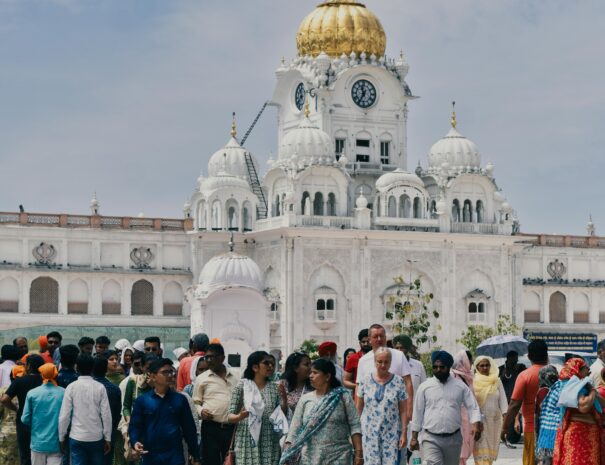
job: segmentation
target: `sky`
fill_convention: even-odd
[[[192,193],[200,172],[205,172],[209,157],[228,141],[232,111],[236,111],[241,134],[273,91],[275,71],[282,56],[289,60],[296,55],[295,36],[299,24],[319,0],[0,0],[0,211],[17,211],[20,203],[30,212],[87,213],[92,195],[96,191],[103,215],[137,215],[141,212],[150,217],[182,217],[182,206]],[[494,162],[496,180],[519,217],[523,233],[585,234],[588,217],[591,213],[598,233],[605,235],[604,183],[605,161],[605,93],[603,86],[605,43],[600,36],[605,15],[605,2],[598,0],[573,1],[553,0],[365,0],[365,4],[380,18],[387,35],[387,56],[398,56],[403,49],[411,68],[406,81],[419,98],[409,105],[408,169],[414,170],[419,160],[426,167],[429,147],[448,132],[452,99],[456,101],[459,131],[478,145],[483,163]],[[277,153],[276,113],[269,107],[245,145],[265,165],[270,153]]]

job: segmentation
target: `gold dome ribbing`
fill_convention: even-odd
[[[374,54],[378,57],[383,56],[386,48],[386,36],[383,28],[378,18],[362,4],[352,0],[330,0],[321,4],[302,21],[297,34],[297,48],[300,56],[310,55],[315,57],[323,51],[332,58],[339,57],[343,54],[349,55],[354,51],[358,56],[364,51],[368,57]]]

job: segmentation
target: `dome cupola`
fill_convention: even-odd
[[[430,149],[428,157],[428,168],[429,172],[435,172],[441,170],[442,165],[445,163],[452,169],[456,171],[472,170],[476,170],[480,169],[481,161],[480,153],[476,144],[462,135],[456,128],[457,122],[455,112],[452,112],[451,128],[445,137],[436,142]]]
[[[376,183],[376,189],[380,191],[384,190],[396,185],[400,186],[405,185],[412,186],[421,189],[425,187],[423,182],[416,174],[405,171],[401,169],[390,172],[388,172],[379,177]]]
[[[329,0],[322,3],[304,19],[299,27],[296,40],[299,57],[309,55],[315,57],[324,51],[330,58],[337,58],[344,54],[348,56],[354,53],[358,56],[365,52],[368,57],[374,55],[378,58],[384,56],[386,45],[386,34],[378,18],[362,4],[354,0]]]

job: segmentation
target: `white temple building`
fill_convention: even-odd
[[[17,333],[42,334],[45,328],[58,327],[74,335],[106,332],[135,339],[144,334],[158,333],[170,344],[182,342],[190,332],[204,331],[224,342],[230,353],[245,356],[256,348],[290,353],[305,339],[332,340],[342,349],[356,346],[357,330],[376,322],[392,325],[385,317],[391,294],[398,292],[393,277],[421,277],[426,290],[435,294],[434,306],[440,313],[439,345],[453,350],[467,324],[493,325],[500,315],[507,315],[530,332],[605,334],[605,239],[596,236],[591,222],[586,237],[521,234],[514,210],[495,181],[493,164],[485,161],[475,143],[465,137],[453,111],[450,123],[435,127],[436,141],[414,172],[408,168],[407,122],[415,97],[406,80],[410,68],[404,57],[386,58],[386,35],[378,19],[361,2],[333,0],[320,4],[301,24],[296,37],[299,55],[278,65],[274,92],[267,106],[277,112],[278,155],[261,178],[260,164],[239,139],[235,122],[225,146],[214,153],[183,210],[184,219],[102,217],[99,200],[92,198],[91,215],[0,213],[0,330],[6,341]]]

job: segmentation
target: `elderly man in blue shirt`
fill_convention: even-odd
[[[62,457],[60,446],[58,426],[60,412],[65,390],[56,385],[57,369],[55,365],[50,362],[41,366],[39,370],[43,380],[43,384],[27,393],[21,421],[31,429],[31,457],[32,465],[61,465]]]
[[[175,391],[176,372],[170,359],[164,358],[152,362],[149,368],[150,381],[154,389],[136,399],[129,425],[129,436],[133,450],[143,458],[142,465],[186,465],[182,444],[185,440],[194,465],[200,465],[200,452],[194,419],[186,397]]]

